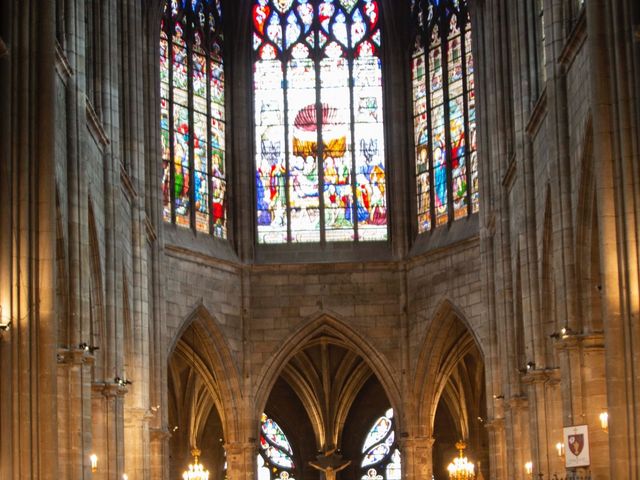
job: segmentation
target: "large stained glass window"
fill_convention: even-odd
[[[163,213],[165,221],[223,238],[227,233],[225,151],[224,81],[222,50],[223,45],[220,0],[165,0],[161,31],[160,50],[161,106],[161,135],[163,170]]]
[[[418,232],[423,233],[478,211],[479,207],[478,174],[478,163],[476,149],[476,120],[474,86],[474,66],[472,53],[470,19],[466,0],[412,0],[412,13],[417,32],[412,60],[413,103],[418,226]]]
[[[260,450],[258,456],[258,480],[294,480],[294,474],[296,466],[293,459],[293,450],[284,432],[276,422],[263,413],[261,418],[260,437]]]
[[[258,242],[264,244],[320,242],[381,241],[387,239],[387,204],[380,45],[379,5],[377,0],[255,0],[253,8],[254,84],[255,116],[255,175]]]
[[[401,464],[400,453],[397,447],[393,414],[393,410],[389,409],[380,417],[376,420],[366,436],[362,449],[363,457],[361,463],[361,480],[401,480]]]

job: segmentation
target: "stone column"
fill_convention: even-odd
[[[258,446],[257,442],[227,443],[224,445],[227,462],[227,480],[253,480],[256,476],[256,471],[257,467],[256,460],[258,452]]]
[[[485,427],[488,431],[489,443],[490,465],[490,471],[489,478],[499,480],[507,478],[506,457],[506,435],[504,418],[495,418],[485,423]]]
[[[59,448],[58,453],[60,459],[59,472],[60,478],[71,478],[82,479],[91,477],[90,455],[94,453],[92,445],[91,410],[91,373],[93,365],[93,356],[88,354],[82,349],[61,349],[58,353],[58,418],[59,422],[58,433]]]
[[[403,478],[407,480],[431,479],[433,472],[433,450],[434,438],[423,436],[421,437],[412,437],[404,438],[399,440],[402,459]]]
[[[542,474],[546,477],[550,477],[556,473],[562,473],[564,469],[555,449],[556,443],[562,441],[561,404],[561,398],[559,386],[560,378],[560,369],[544,369],[531,371],[523,377],[523,383],[528,386],[529,411],[531,430],[531,456],[529,460],[532,461],[534,474]]]
[[[118,480],[122,479],[122,474],[126,472],[124,468],[123,435],[122,417],[123,413],[123,397],[127,390],[116,383],[107,383],[97,382],[92,384],[92,428],[93,440],[92,451],[99,457],[99,466],[98,471],[94,473],[92,478],[99,480],[113,479]]]
[[[607,402],[604,351],[604,338],[602,334],[593,334],[589,335],[571,335],[558,341],[556,347],[562,360],[562,367],[566,372],[563,376],[564,380],[562,386],[564,402],[563,426],[587,424],[589,428],[589,434],[591,458],[591,473],[594,478],[607,478],[609,474],[609,448],[607,432],[603,431],[600,425],[599,413],[606,410]]]
[[[522,396],[515,396],[510,399],[505,407],[506,429],[506,437],[505,442],[507,450],[507,456],[510,460],[507,464],[507,473],[506,478],[516,480],[525,480],[524,465],[527,461],[532,461],[530,441],[529,403],[526,397]]]

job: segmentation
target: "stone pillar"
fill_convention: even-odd
[[[516,480],[526,480],[524,469],[524,464],[529,461],[532,461],[530,441],[530,437],[529,406],[527,398],[523,396],[515,396],[510,399],[505,407],[506,429],[506,437],[505,441],[507,450],[507,456],[510,460],[507,464],[507,473],[506,478]]]
[[[255,480],[257,467],[256,460],[258,452],[258,443],[257,442],[227,443],[224,445],[227,462],[227,480]]]
[[[97,382],[92,384],[92,423],[93,443],[92,450],[99,458],[99,470],[92,475],[95,480],[120,480],[124,471],[123,426],[122,420],[123,412],[123,397],[127,390],[116,383],[103,383]]]
[[[506,435],[504,418],[495,418],[485,423],[485,428],[487,428],[489,440],[490,469],[489,478],[499,480],[507,478],[506,457]]]
[[[58,435],[59,448],[58,453],[61,460],[59,466],[59,474],[61,478],[71,478],[82,479],[91,477],[90,455],[94,453],[92,443],[91,412],[91,381],[93,362],[93,356],[88,354],[82,349],[61,349],[58,353],[58,418],[59,422]]]
[[[542,474],[546,477],[550,477],[554,474],[559,474],[563,472],[563,464],[554,446],[562,441],[561,404],[561,394],[559,386],[560,378],[560,369],[544,369],[531,371],[523,377],[523,383],[528,386],[529,412],[531,431],[531,456],[529,460],[532,461],[534,474]]]
[[[149,423],[152,417],[152,413],[145,409],[131,408],[125,407],[124,419],[125,469],[130,479],[137,479],[146,480],[150,479],[150,434]]]
[[[563,376],[564,380],[562,385],[564,410],[563,421],[564,426],[588,424],[591,456],[591,471],[593,478],[609,478],[609,446],[607,433],[600,427],[599,414],[607,408],[606,382],[604,354],[604,338],[602,334],[592,334],[590,335],[572,335],[558,341],[556,347],[562,360],[562,368],[567,371]]]
[[[402,457],[402,469],[403,478],[407,480],[414,480],[431,479],[433,472],[433,450],[434,438],[424,436],[422,437],[411,437],[400,439],[400,449]]]

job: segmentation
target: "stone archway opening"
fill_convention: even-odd
[[[211,480],[221,480],[225,478],[226,467],[224,419],[220,389],[209,352],[210,347],[203,338],[204,332],[194,321],[182,334],[168,360],[168,423],[171,436],[169,442],[169,464],[170,478],[182,478],[182,474],[189,464],[193,463],[192,450],[197,447],[201,451],[200,462],[209,472]]]
[[[321,478],[321,473],[310,462],[322,467],[325,463],[338,468],[350,461],[348,465],[337,474],[339,479],[360,479],[363,475],[362,461],[364,457],[362,449],[368,433],[374,423],[391,408],[391,403],[382,384],[366,360],[341,340],[326,334],[322,334],[307,341],[289,360],[281,370],[268,396],[264,410],[266,415],[276,421],[285,433],[291,445],[296,468],[294,473],[296,480],[308,480]],[[379,465],[380,474],[385,477],[384,465]],[[272,479],[280,478],[277,473],[270,475]],[[392,448],[398,446],[395,439]]]

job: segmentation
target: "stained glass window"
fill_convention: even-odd
[[[396,440],[393,414],[393,410],[389,409],[380,417],[376,420],[366,436],[362,449],[363,457],[361,463],[361,480],[401,480],[401,459]]]
[[[379,5],[377,0],[255,0],[253,8],[254,85],[255,117],[255,176],[258,242],[264,244],[319,242],[381,241],[387,240],[387,201],[380,44]]]
[[[163,166],[163,212],[164,220],[180,226],[211,234],[220,238],[226,238],[227,230],[225,149],[224,76],[222,52],[223,43],[220,0],[165,0],[160,42],[161,128],[161,150]]]
[[[258,480],[295,480],[294,473],[296,466],[293,459],[293,450],[284,432],[276,422],[263,413],[261,418],[260,437],[260,451],[258,457]]]
[[[470,19],[466,0],[414,0],[412,4],[412,13],[417,33],[412,58],[412,75],[418,231],[422,233],[477,212],[479,208],[478,167],[476,148],[476,118],[474,84],[474,65],[472,52]]]

